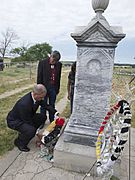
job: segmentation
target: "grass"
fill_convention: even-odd
[[[61,116],[67,118],[65,119],[69,119],[70,115],[70,101],[67,101],[67,103],[66,107],[62,113],[61,112]]]
[[[64,96],[67,91],[67,86],[68,76],[68,72],[67,71],[63,73],[62,72],[61,80],[61,84],[60,91],[57,97],[56,104],[63,96],[64,98]]]
[[[115,72],[128,72],[131,73],[129,72],[135,73],[135,68],[129,67],[114,67]]]
[[[27,79],[25,80],[20,80],[19,82],[11,83],[2,84],[0,87],[0,94],[14,90],[14,89],[24,87],[22,86],[27,86],[34,83],[35,81],[35,79]]]
[[[120,96],[121,94],[121,98],[124,99],[125,99],[125,98],[127,94],[126,83],[129,83],[133,77],[124,75],[118,75],[114,74],[113,77],[113,81],[112,92],[116,94],[115,95]],[[135,102],[133,102],[131,106],[132,116],[132,120],[131,124],[134,129],[135,127]],[[112,94],[111,101],[111,105],[115,104],[116,103],[116,99],[114,95]],[[130,85],[129,87],[131,88],[131,87],[135,86],[135,79]],[[135,89],[132,93],[133,96],[134,94],[134,100],[135,98]]]
[[[2,85],[6,83],[6,84],[12,82],[10,81],[15,81],[20,79],[29,78],[29,79],[32,78],[36,78],[36,66],[33,65],[31,69],[31,70],[30,72],[30,68],[26,67],[27,68],[17,68],[16,66],[12,66],[8,68],[4,68],[4,70],[2,71],[0,71],[0,85]]]

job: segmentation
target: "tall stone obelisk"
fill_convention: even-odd
[[[118,43],[125,35],[121,33],[120,29],[115,27],[111,27],[106,20],[102,14],[107,7],[110,0],[92,0],[92,6],[96,13],[96,15],[92,20],[86,27],[80,28],[76,32],[71,34],[71,35],[77,43],[77,70],[76,77],[75,92],[73,112],[69,121],[68,125],[65,130],[64,135],[65,135],[64,140],[70,142],[82,144],[86,145],[95,146],[95,142],[97,138],[97,133],[101,123],[109,107],[110,98],[111,92],[112,79],[114,59],[115,49]]]
[[[126,36],[123,34],[120,27],[116,27],[110,26],[106,19],[102,14],[108,6],[109,0],[92,0],[92,6],[96,14],[96,15],[90,22],[86,27],[77,27],[76,32],[71,34],[73,38],[77,43],[77,62],[76,75],[75,90],[74,101],[73,112],[65,129],[64,134],[63,141],[64,145],[61,147],[60,143],[56,146],[56,150],[58,150],[60,145],[60,150],[62,153],[62,148],[64,152],[68,151],[68,156],[73,150],[73,154],[78,153],[77,150],[75,152],[75,148],[78,147],[79,151],[82,149],[78,156],[79,159],[84,149],[85,153],[85,156],[87,156],[86,154],[91,152],[91,155],[95,150],[95,144],[97,137],[98,131],[101,123],[105,115],[109,108],[110,97],[111,95],[112,78],[114,61],[115,49],[117,47],[117,43]],[[86,169],[82,167],[74,168],[78,166],[79,162],[75,159],[76,165],[71,158],[72,162],[70,166],[70,161],[67,162],[68,165],[62,165],[66,168],[73,169],[79,171]],[[60,161],[60,157],[55,159],[58,160],[58,163],[66,163],[66,159]],[[89,147],[89,151],[85,150]]]

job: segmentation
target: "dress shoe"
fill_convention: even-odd
[[[17,146],[19,150],[25,152],[29,152],[31,150],[26,146],[21,146],[18,141],[18,139],[15,139],[14,143],[16,147]]]
[[[26,146],[24,147],[18,146],[18,149],[21,151],[25,152],[29,152],[30,150],[31,149]]]

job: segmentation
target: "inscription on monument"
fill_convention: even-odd
[[[90,73],[91,74],[96,75],[100,74],[101,70],[101,65],[100,61],[96,59],[94,59],[90,60],[87,64],[88,69]]]

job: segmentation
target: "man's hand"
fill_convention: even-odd
[[[59,116],[59,112],[56,112],[54,115],[54,119],[57,119]]]

